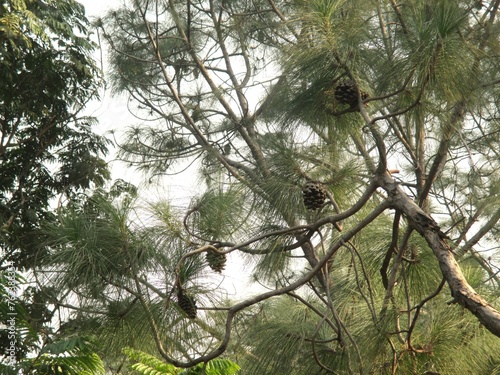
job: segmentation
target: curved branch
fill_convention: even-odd
[[[199,363],[206,362],[218,357],[226,351],[231,335],[232,323],[237,313],[242,310],[270,298],[289,293],[307,283],[319,273],[328,261],[344,243],[352,238],[361,230],[368,225],[387,209],[390,207],[390,201],[384,201],[354,227],[343,235],[340,240],[331,245],[324,257],[320,259],[314,267],[302,277],[294,282],[284,287],[254,296],[238,303],[229,308],[226,320],[224,337],[217,348],[206,354],[188,362],[182,362],[171,358],[164,348],[159,336],[155,335],[156,344],[160,353],[165,360],[177,367],[186,368],[194,366]],[[146,302],[141,295],[140,299],[146,309],[149,309]],[[158,331],[154,321],[151,321],[152,329]],[[200,249],[195,251],[202,251]]]

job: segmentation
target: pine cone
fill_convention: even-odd
[[[211,269],[216,272],[220,273],[224,270],[227,259],[226,255],[225,254],[221,254],[215,251],[211,250],[209,250],[206,254],[206,260]]]
[[[307,209],[312,210],[317,209],[322,207],[326,199],[327,195],[326,189],[323,184],[312,182],[307,182],[304,187],[302,191],[304,204]]]
[[[347,104],[351,107],[356,107],[358,104],[357,87],[356,83],[352,80],[347,80],[339,83],[335,88],[334,96],[337,101],[342,104]],[[362,100],[366,99],[370,96],[366,92],[360,89],[360,93]]]
[[[178,304],[181,309],[183,310],[190,319],[195,319],[197,315],[197,311],[196,302],[193,297],[189,296],[190,295],[185,294],[183,290],[180,290],[177,295]]]

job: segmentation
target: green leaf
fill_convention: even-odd
[[[192,368],[182,371],[179,375],[197,375],[202,374],[204,369],[206,375],[232,375],[237,373],[241,368],[235,363],[227,359],[217,358],[210,361],[205,364],[201,363],[197,365]]]
[[[141,351],[127,347],[122,349],[123,353],[133,362],[136,362],[131,365],[131,368],[143,375],[174,375],[178,374],[177,369],[172,365],[164,362],[153,356]]]
[[[47,375],[81,375],[82,373],[86,373],[94,375],[105,375],[105,370],[104,365],[100,357],[94,353],[82,355],[58,356],[53,356],[45,354],[34,360],[32,364],[30,365],[34,370]]]

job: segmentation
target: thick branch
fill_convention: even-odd
[[[410,199],[407,195],[389,174],[378,175],[378,181],[381,187],[386,190],[390,198],[394,208],[401,211],[415,229],[426,241],[436,257],[439,263],[440,268],[450,288],[454,301],[458,303],[473,313],[484,326],[495,335],[500,337],[500,312],[497,310],[485,300],[468,284],[456,260],[451,248],[446,241],[445,237],[434,220],[428,215],[414,202]]]

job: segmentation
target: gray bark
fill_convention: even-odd
[[[452,249],[448,243],[446,237],[441,231],[437,223],[416,204],[403,190],[388,173],[377,177],[378,184],[388,193],[393,208],[401,212],[418,233],[424,238],[438,260],[440,268],[449,286],[454,303],[458,303],[475,315],[485,328],[500,338],[500,312],[496,309],[477,293],[466,280],[456,260]]]

